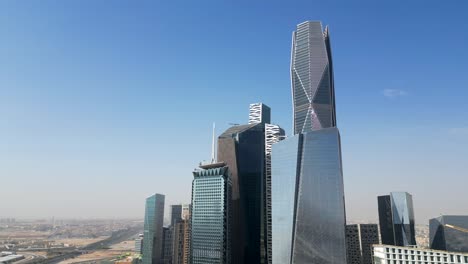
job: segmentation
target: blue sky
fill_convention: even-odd
[[[425,224],[428,218],[442,214],[468,214],[466,187],[468,183],[468,103],[468,25],[466,17],[468,2],[464,1],[230,1],[1,1],[0,9],[0,216],[35,217],[142,217],[144,198],[155,192],[165,193],[168,203],[188,202],[190,198],[192,171],[199,161],[210,157],[212,122],[216,122],[218,135],[231,123],[246,123],[249,103],[264,102],[272,108],[272,119],[290,134],[292,121],[289,71],[291,36],[296,24],[306,20],[319,20],[330,26],[334,59],[338,126],[342,132],[345,186],[348,220],[377,220],[376,196],[393,191],[407,191],[413,194],[417,223]]]

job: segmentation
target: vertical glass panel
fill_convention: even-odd
[[[272,177],[271,175],[272,188],[272,264],[286,264],[291,262],[293,221],[295,204],[294,205],[296,187],[297,167],[300,135],[296,135],[273,145],[272,150]]]
[[[293,248],[293,263],[328,264],[341,264],[346,263],[345,218],[344,196],[339,133],[336,128],[329,128],[303,134],[304,139],[302,157],[300,176],[298,191],[294,241]]]

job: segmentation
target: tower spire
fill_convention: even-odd
[[[213,126],[212,139],[212,150],[211,163],[215,163],[216,162],[215,149],[215,122],[213,122]]]

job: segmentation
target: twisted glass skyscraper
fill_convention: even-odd
[[[329,32],[327,26],[322,33],[322,26],[320,22],[313,22],[307,21],[297,25],[297,30],[293,32],[293,37],[291,61],[291,80],[293,100],[294,128],[294,134],[303,133],[329,127],[336,127],[336,122],[333,71]]]
[[[291,61],[291,79],[293,99],[294,127],[294,135],[273,145],[272,152],[272,242],[272,264],[346,264],[344,185],[343,184],[340,137],[336,124],[333,76],[329,35],[327,27],[323,32],[321,23],[308,21],[298,25],[293,34]]]

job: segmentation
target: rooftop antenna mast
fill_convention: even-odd
[[[213,125],[212,140],[212,152],[211,163],[215,163],[216,162],[215,149],[215,124],[213,121]]]

